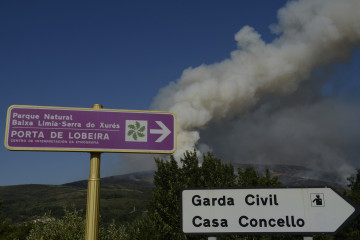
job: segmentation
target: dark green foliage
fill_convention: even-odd
[[[348,178],[349,183],[348,186],[350,189],[350,190],[347,194],[348,197],[357,204],[360,205],[360,169],[358,169],[357,172],[357,174]]]
[[[58,219],[52,218],[50,214],[46,214],[42,217],[43,221],[42,223],[35,224],[26,240],[44,239],[63,240],[80,239],[84,239],[85,227],[85,222],[83,219],[83,214],[76,210],[70,211],[66,209],[64,210],[65,214],[64,217]]]
[[[8,220],[11,224],[16,223],[30,221],[50,211],[54,216],[59,217],[64,214],[63,207],[71,204],[76,205],[76,207],[80,209],[85,208],[86,204],[86,190],[66,186],[44,185],[19,185],[17,186],[12,186],[0,187],[0,197],[4,199],[3,204],[0,208],[0,221]]]
[[[33,224],[29,223],[24,224],[26,223],[15,225],[11,225],[7,222],[0,222],[0,240],[13,240],[17,239],[21,240],[26,238],[28,235],[30,231],[33,226]]]
[[[2,205],[0,205],[0,222],[7,220],[10,224],[14,224],[31,221],[43,215],[49,211],[54,218],[60,218],[64,216],[64,207],[72,207],[84,211],[86,210],[87,187],[70,186],[42,185],[21,185],[17,186],[12,186],[0,187],[0,197],[2,200]],[[101,199],[100,210],[104,222],[111,223],[113,219],[118,223],[124,223],[135,219],[142,216],[142,212],[146,210],[146,205],[150,198],[151,194],[151,187],[138,184],[113,184],[110,183],[101,185],[101,191],[100,195]],[[136,211],[130,214],[133,210],[135,206]]]
[[[360,216],[359,216],[355,219],[349,224],[341,231],[337,234],[335,239],[360,239]],[[351,189],[349,191],[345,192],[345,195],[352,201],[358,205],[360,205],[360,169],[357,169],[357,174],[348,178],[349,183],[348,187]]]
[[[39,223],[34,225],[26,239],[27,240],[51,239],[52,240],[80,240],[85,239],[85,219],[84,214],[80,211],[74,210],[70,211],[66,209],[64,209],[65,215],[58,219],[53,218],[47,215],[43,216],[42,219],[49,219],[44,223]],[[119,240],[126,239],[127,235],[125,232],[125,227],[122,225],[118,226],[113,222],[109,224],[104,224],[102,221],[99,227],[99,240]]]
[[[209,154],[203,156],[203,162],[201,166],[201,175],[200,177],[201,181],[199,184],[200,187],[207,187],[211,188],[220,187],[236,187],[236,176],[234,173],[234,169],[232,165],[223,163],[221,161],[219,158],[215,158],[211,153],[207,153]],[[198,187],[197,185],[193,187]]]
[[[255,171],[253,167],[249,167],[244,170],[240,168],[237,169],[238,175],[237,186],[244,187],[271,187],[280,186],[280,182],[279,182],[277,177],[272,177],[269,170],[267,168],[265,171],[265,176],[261,176],[258,172]]]
[[[127,238],[123,238],[127,240],[132,240],[157,239],[161,239],[161,233],[156,231],[158,228],[152,218],[150,218],[148,214],[144,214],[143,217],[138,219],[133,222],[129,223],[126,227]]]

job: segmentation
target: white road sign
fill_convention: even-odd
[[[347,222],[348,219],[353,218],[357,214],[356,207],[342,197],[331,188],[276,188],[260,189],[187,189],[182,191],[182,229],[185,234],[229,234],[252,233],[286,233],[306,235],[320,233],[334,233]]]

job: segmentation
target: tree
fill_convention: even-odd
[[[0,222],[0,239],[7,239],[18,240],[25,239],[26,237],[29,233],[32,227],[32,224],[30,223],[24,223],[20,224],[12,225],[5,221],[6,222]]]
[[[351,200],[358,205],[360,205],[360,169],[358,169],[356,175],[350,176],[350,177],[346,179],[349,181],[348,188],[349,186],[349,191],[344,192],[345,196],[346,196]],[[359,216],[355,219],[336,235],[336,239],[360,239],[360,216]]]
[[[43,218],[45,223],[38,223],[34,225],[26,239],[29,240],[49,239],[54,240],[80,240],[85,239],[85,219],[81,211],[78,211],[75,209],[72,211],[65,209],[65,214],[62,218],[56,219],[51,217],[47,213]],[[121,240],[128,239],[123,225],[118,226],[113,222],[109,224],[100,224],[99,231],[99,240]]]
[[[358,169],[356,175],[351,176],[348,178],[347,179],[349,182],[348,187],[350,188],[350,192],[346,193],[347,196],[353,201],[357,204],[360,205],[360,169]]]
[[[151,227],[146,229],[147,233],[153,230],[153,236],[148,236],[148,239],[180,239],[207,239],[207,236],[185,236],[181,230],[181,217],[180,215],[181,191],[186,188],[194,188],[199,187],[203,188],[226,187],[272,186],[278,186],[279,184],[277,177],[272,177],[269,171],[265,171],[265,176],[260,175],[251,167],[244,169],[237,169],[237,175],[231,163],[223,163],[221,159],[217,158],[211,153],[204,154],[201,165],[196,151],[188,152],[180,160],[180,166],[172,155],[169,160],[161,158],[156,158],[155,160],[157,167],[154,177],[155,188],[153,190],[153,195],[149,205],[149,211],[148,222]],[[237,238],[233,235],[232,239]]]
[[[63,218],[57,219],[52,218],[48,213],[41,218],[44,219],[44,223],[37,223],[31,230],[27,240],[44,239],[49,239],[58,240],[62,239],[64,240],[79,239],[83,239],[85,235],[85,222],[83,216],[77,210],[71,211],[65,209],[65,214]]]

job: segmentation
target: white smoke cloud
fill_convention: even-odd
[[[271,30],[279,37],[270,43],[265,43],[259,34],[250,26],[243,27],[235,36],[238,45],[238,49],[231,52],[230,58],[218,63],[186,69],[178,80],[161,89],[155,98],[151,108],[158,110],[165,110],[175,112],[178,118],[178,150],[175,155],[180,157],[184,151],[194,149],[200,138],[199,130],[206,129],[210,123],[228,120],[245,113],[263,99],[268,96],[283,96],[293,93],[298,87],[301,82],[308,79],[313,71],[330,63],[346,61],[350,55],[352,48],[360,43],[360,0],[303,0],[289,2],[286,6],[278,11],[278,24],[272,25]]]

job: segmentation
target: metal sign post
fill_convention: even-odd
[[[99,207],[100,199],[100,153],[91,153],[90,166],[90,174],[88,182],[87,202],[86,219],[86,233],[85,231],[86,240],[97,240],[98,238]]]
[[[91,153],[90,166],[90,173],[88,183],[87,202],[86,219],[86,223],[85,240],[98,240],[99,218],[100,192],[100,157],[101,153]],[[95,109],[102,109],[102,105],[96,104],[92,107]]]

